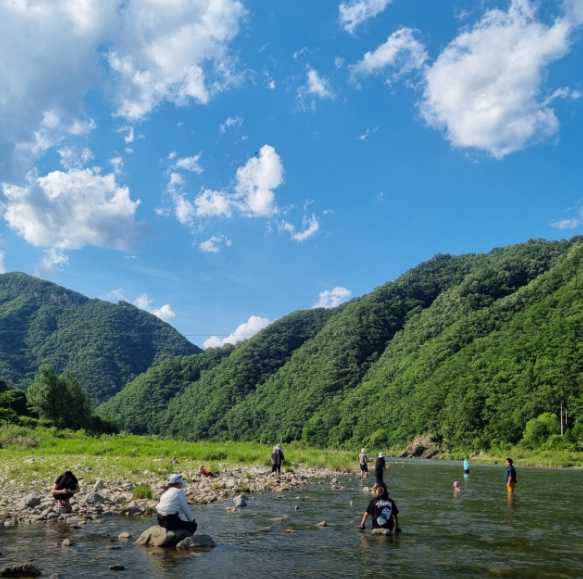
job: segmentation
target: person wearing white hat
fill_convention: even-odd
[[[361,448],[361,450],[359,454],[359,463],[361,474],[361,479],[364,480],[368,477],[368,459],[365,448]]]
[[[180,474],[171,474],[168,479],[167,484],[156,508],[158,521],[160,526],[173,531],[183,529],[188,531],[194,535],[197,528],[197,524],[183,489],[184,484],[184,480]]]

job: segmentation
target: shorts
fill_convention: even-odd
[[[470,473],[470,469],[464,469],[464,474],[469,475]]]
[[[516,482],[511,482],[506,484],[506,488],[507,492],[511,493],[514,492],[515,486],[516,486]]]
[[[360,464],[360,468],[361,472],[367,472],[368,474],[368,468],[367,464]]]

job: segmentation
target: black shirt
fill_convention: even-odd
[[[366,511],[372,519],[372,529],[383,528],[392,530],[394,526],[394,522],[393,515],[398,515],[399,513],[397,506],[391,498],[382,499],[374,498],[370,502]]]
[[[284,455],[282,450],[281,449],[277,449],[272,452],[272,456],[271,458],[273,467],[274,466],[281,466],[284,460]]]
[[[55,482],[55,486],[57,490],[66,490],[73,491],[77,490],[78,486],[78,481],[76,477],[71,473],[64,473],[57,478]]]

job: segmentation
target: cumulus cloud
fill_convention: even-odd
[[[189,157],[179,158],[175,160],[175,168],[201,175],[204,172],[200,164],[200,160],[202,153]]]
[[[230,117],[230,116],[225,119],[225,121],[219,125],[219,130],[221,134],[225,134],[228,130],[242,126],[244,122],[243,118],[239,116]]]
[[[45,272],[50,272],[56,270],[61,271],[69,262],[69,258],[62,249],[54,248],[49,248],[44,251],[44,254],[41,263],[41,269]]]
[[[269,145],[263,145],[255,156],[248,160],[245,165],[237,169],[236,176],[235,197],[243,213],[252,217],[272,217],[277,211],[275,191],[283,182],[283,164],[275,148]]]
[[[231,69],[227,48],[230,41],[236,36],[245,13],[242,3],[236,0],[186,0],[167,2],[159,0],[150,0],[143,2],[128,2],[123,12],[124,28],[108,55],[107,60],[118,81],[118,114],[131,120],[141,119],[159,104],[166,101],[180,106],[190,102],[207,103],[213,94],[219,91],[230,81]]]
[[[154,315],[165,322],[169,322],[177,317],[170,304],[165,304],[158,308],[153,307],[153,301],[148,294],[144,293],[136,297],[136,298],[133,302],[135,306]],[[113,291],[119,291],[118,289]]]
[[[409,28],[401,28],[389,36],[385,42],[372,51],[366,52],[361,61],[351,67],[351,73],[353,77],[364,76],[385,72],[393,79],[423,68],[428,58],[426,50],[422,43],[415,38],[415,31]]]
[[[339,21],[341,25],[347,32],[352,33],[362,24],[368,20],[382,13],[388,7],[392,0],[353,0],[346,2],[341,2],[339,6]]]
[[[318,301],[314,304],[313,308],[327,308],[325,309],[335,308],[352,297],[352,292],[346,288],[338,286],[320,293]]]
[[[233,203],[227,192],[204,189],[201,193],[197,195],[194,201],[195,212],[198,217],[229,217],[232,215]]]
[[[36,246],[61,250],[79,249],[85,246],[92,246],[124,250],[128,249],[136,232],[135,213],[140,202],[131,199],[129,189],[118,184],[114,174],[101,174],[98,168],[64,171],[54,171],[43,177],[33,178],[24,186],[4,184],[0,196],[0,209],[8,225],[29,243]]]
[[[255,335],[266,327],[271,323],[269,319],[254,315],[252,315],[246,322],[238,326],[233,333],[228,336],[223,338],[216,336],[212,336],[205,340],[203,345],[205,349],[223,346],[227,344],[235,345],[242,341],[250,338]]]
[[[540,22],[529,0],[512,0],[507,11],[497,9],[489,10],[474,27],[461,33],[443,51],[427,71],[425,92],[421,105],[421,114],[430,126],[444,131],[452,146],[482,150],[498,159],[534,143],[547,139],[557,132],[559,123],[554,111],[542,95],[543,83],[548,66],[568,53],[570,35],[577,22],[571,17],[561,17],[549,26]]]
[[[83,99],[90,90],[101,90],[114,97],[117,114],[131,121],[142,119],[158,105],[166,101],[180,106],[192,102],[205,103],[233,81],[233,63],[228,49],[246,14],[240,0],[175,0],[166,2],[159,0],[69,0],[33,1],[0,1],[0,51],[3,55],[4,66],[0,67],[0,84],[2,91],[0,102],[0,180],[21,183],[24,176],[43,152],[69,138],[81,137],[95,125],[83,115]],[[133,126],[121,128],[127,145],[135,139]]]
[[[230,240],[226,236],[222,235],[213,235],[208,239],[199,243],[198,247],[202,252],[207,253],[219,253],[223,247],[230,247],[232,244]]]
[[[329,85],[329,82],[314,69],[310,68],[307,72],[307,92],[316,96],[322,99],[328,98],[332,98],[332,92]]]
[[[61,164],[66,170],[76,169],[80,169],[86,166],[93,158],[93,153],[89,148],[85,147],[82,148],[70,146],[64,146],[58,150]]]
[[[298,231],[296,227],[291,223],[283,220],[280,225],[283,230],[290,234],[291,239],[298,242],[302,242],[314,236],[319,230],[320,224],[316,216],[313,215],[309,217],[304,217],[302,223],[303,229]]]

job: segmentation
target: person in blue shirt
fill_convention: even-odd
[[[463,470],[465,475],[469,475],[471,466],[470,462],[468,458],[464,458],[463,463]]]
[[[517,483],[517,475],[516,470],[513,464],[513,458],[507,458],[506,463],[507,467],[505,473],[505,482],[506,488],[509,494],[513,493],[515,487]]]

